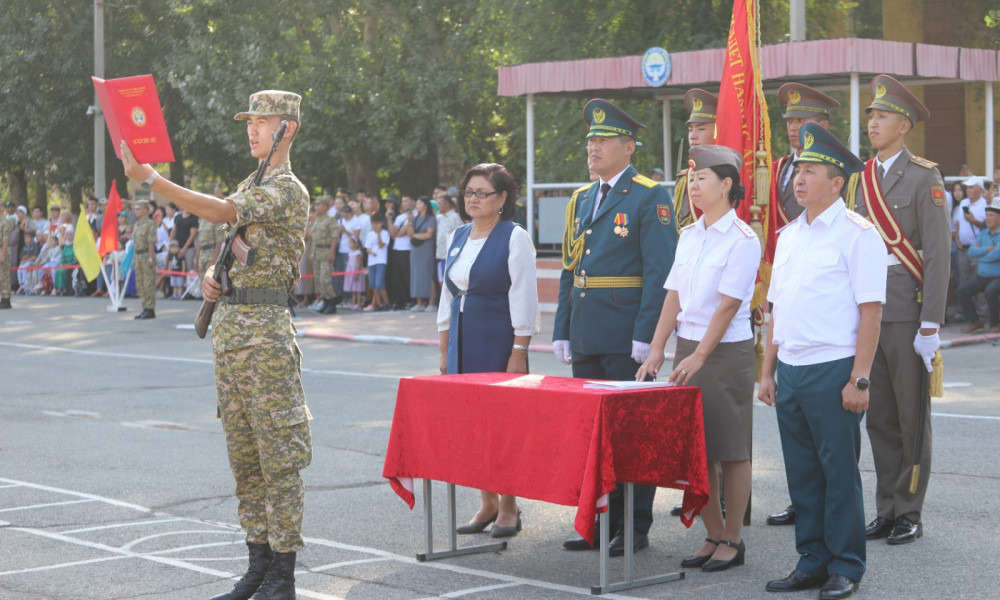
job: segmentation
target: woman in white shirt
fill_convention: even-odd
[[[736,217],[735,208],[745,193],[738,174],[743,159],[737,151],[723,146],[703,146],[691,149],[688,176],[689,198],[704,213],[696,222],[682,229],[673,265],[664,286],[668,291],[651,345],[650,355],[637,372],[637,380],[657,373],[664,361],[664,346],[674,329],[678,333],[674,368],[668,379],[679,385],[701,386],[710,490],[709,503],[701,513],[708,536],[698,552],[682,561],[683,568],[700,567],[709,573],[744,564],[745,546],[741,537],[742,520],[749,499],[751,483],[752,410],[755,362],[749,308],[761,255],[760,243],[753,229]],[[728,519],[721,514],[717,463],[722,463]]]
[[[534,247],[526,231],[512,222],[516,210],[517,184],[507,169],[497,164],[480,164],[467,172],[462,183],[464,202],[459,202],[459,212],[463,219],[471,218],[472,222],[456,229],[453,235],[444,272],[444,284],[438,314],[442,374],[491,372],[528,373],[527,352],[532,335],[539,331],[540,325]],[[498,538],[514,536],[521,528],[521,520],[515,497],[482,490],[482,505],[470,523],[457,528],[458,533],[478,533],[495,521],[491,536]]]

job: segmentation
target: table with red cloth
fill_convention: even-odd
[[[585,379],[496,373],[411,377],[400,381],[383,473],[396,493],[412,508],[415,502],[412,479],[435,480],[578,508],[574,527],[585,538],[593,542],[596,514],[607,511],[607,495],[620,483],[629,482],[684,490],[682,522],[689,527],[709,497],[701,395],[698,387],[670,387],[621,390],[587,388]]]

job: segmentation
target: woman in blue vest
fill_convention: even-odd
[[[517,183],[506,168],[498,164],[480,164],[468,170],[461,184],[463,202],[457,204],[462,221],[472,221],[455,230],[450,244],[444,272],[444,286],[438,312],[442,374],[489,372],[528,373],[527,350],[532,336],[540,327],[534,247],[527,232],[512,221],[516,211]],[[482,490],[482,505],[470,523],[457,528],[458,534],[479,533],[495,521],[491,534],[496,538],[514,536],[522,527],[516,497]]]

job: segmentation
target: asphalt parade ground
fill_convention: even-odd
[[[0,600],[206,599],[228,589],[247,563],[215,400],[210,342],[197,338],[190,325],[200,303],[158,300],[155,321],[136,321],[138,301],[126,299],[127,312],[108,313],[106,300],[15,296],[13,310],[0,312]],[[301,308],[296,323],[303,352],[304,382],[313,420],[314,460],[302,474],[307,488],[304,530],[308,546],[300,553],[296,575],[298,598],[419,600],[429,598],[562,600],[589,596],[599,577],[597,552],[565,552],[559,545],[570,533],[575,508],[521,499],[525,529],[501,552],[418,562],[414,554],[423,551],[422,502],[411,512],[381,476],[399,378],[438,373],[433,314],[347,312],[326,318]],[[989,336],[967,343],[951,325],[942,336],[953,343],[945,351],[945,398],[933,403],[934,459],[923,519],[925,535],[914,544],[892,547],[879,540],[868,544],[868,569],[857,598],[995,598],[1000,587],[1000,460],[1000,349]],[[683,580],[605,595],[610,598],[770,598],[764,583],[788,574],[796,562],[792,528],[765,526],[765,515],[782,510],[788,502],[774,410],[757,402],[754,411],[752,524],[742,531],[747,548],[746,565],[719,574],[688,570]],[[688,530],[668,514],[681,492],[661,488],[657,494],[649,548],[636,554],[637,577],[678,570],[680,560],[697,549],[706,533],[698,521]],[[866,437],[861,458],[867,520],[874,518],[874,471]],[[570,370],[543,350],[530,353],[532,373],[567,376]],[[435,485],[436,545],[444,545],[445,486]],[[458,520],[467,520],[478,506],[478,491],[458,489]],[[553,317],[547,315],[535,346],[549,345]],[[783,599],[815,598],[815,590],[783,595]],[[459,538],[460,543],[485,542],[486,534]],[[612,574],[620,573],[622,559],[612,559]]]

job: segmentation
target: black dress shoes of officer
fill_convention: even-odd
[[[879,539],[887,537],[892,533],[894,523],[892,519],[881,517],[877,517],[866,526],[866,539],[869,540]]]
[[[812,575],[796,569],[788,576],[782,579],[769,581],[766,585],[766,590],[770,592],[791,592],[818,588],[822,586],[827,582],[827,578]]]
[[[793,505],[789,505],[785,510],[779,513],[767,516],[766,523],[769,525],[773,525],[777,526],[784,525],[795,525],[797,514]]]
[[[891,545],[898,545],[911,543],[922,536],[922,525],[919,523],[915,523],[905,516],[897,518],[887,541]]]
[[[845,576],[833,573],[821,588],[819,596],[819,600],[836,600],[849,597],[858,589],[858,583]]]
[[[480,522],[471,522],[456,528],[456,533],[461,534],[472,534],[479,533],[485,530],[486,527],[497,519],[499,511],[495,511],[486,521]]]
[[[677,517],[681,515],[683,511],[683,506],[679,504],[680,505],[677,505],[673,506],[669,514],[672,516]]]
[[[709,560],[702,568],[702,572],[715,572],[727,570],[735,566],[739,566],[744,564],[746,547],[742,539],[738,545],[730,540],[721,540],[721,543],[729,546],[737,550],[736,554],[732,559],[726,560]]]
[[[609,556],[624,556],[625,544],[625,537],[624,532],[620,532],[613,537],[609,544]],[[644,548],[648,547],[649,543],[647,534],[635,531],[633,533],[633,552],[636,552]]]
[[[575,533],[569,538],[563,542],[563,548],[570,551],[578,551],[595,550],[600,547],[600,528],[595,525],[594,538],[594,542],[593,547],[588,541],[578,534]]]
[[[701,567],[711,559],[712,553],[704,555],[692,555],[683,559],[681,563],[681,568],[697,568]],[[720,542],[709,538],[705,538],[705,542],[718,546]]]
[[[140,320],[149,319],[155,319],[155,314],[154,310],[150,309],[143,309],[141,313],[135,316],[134,319]]]

